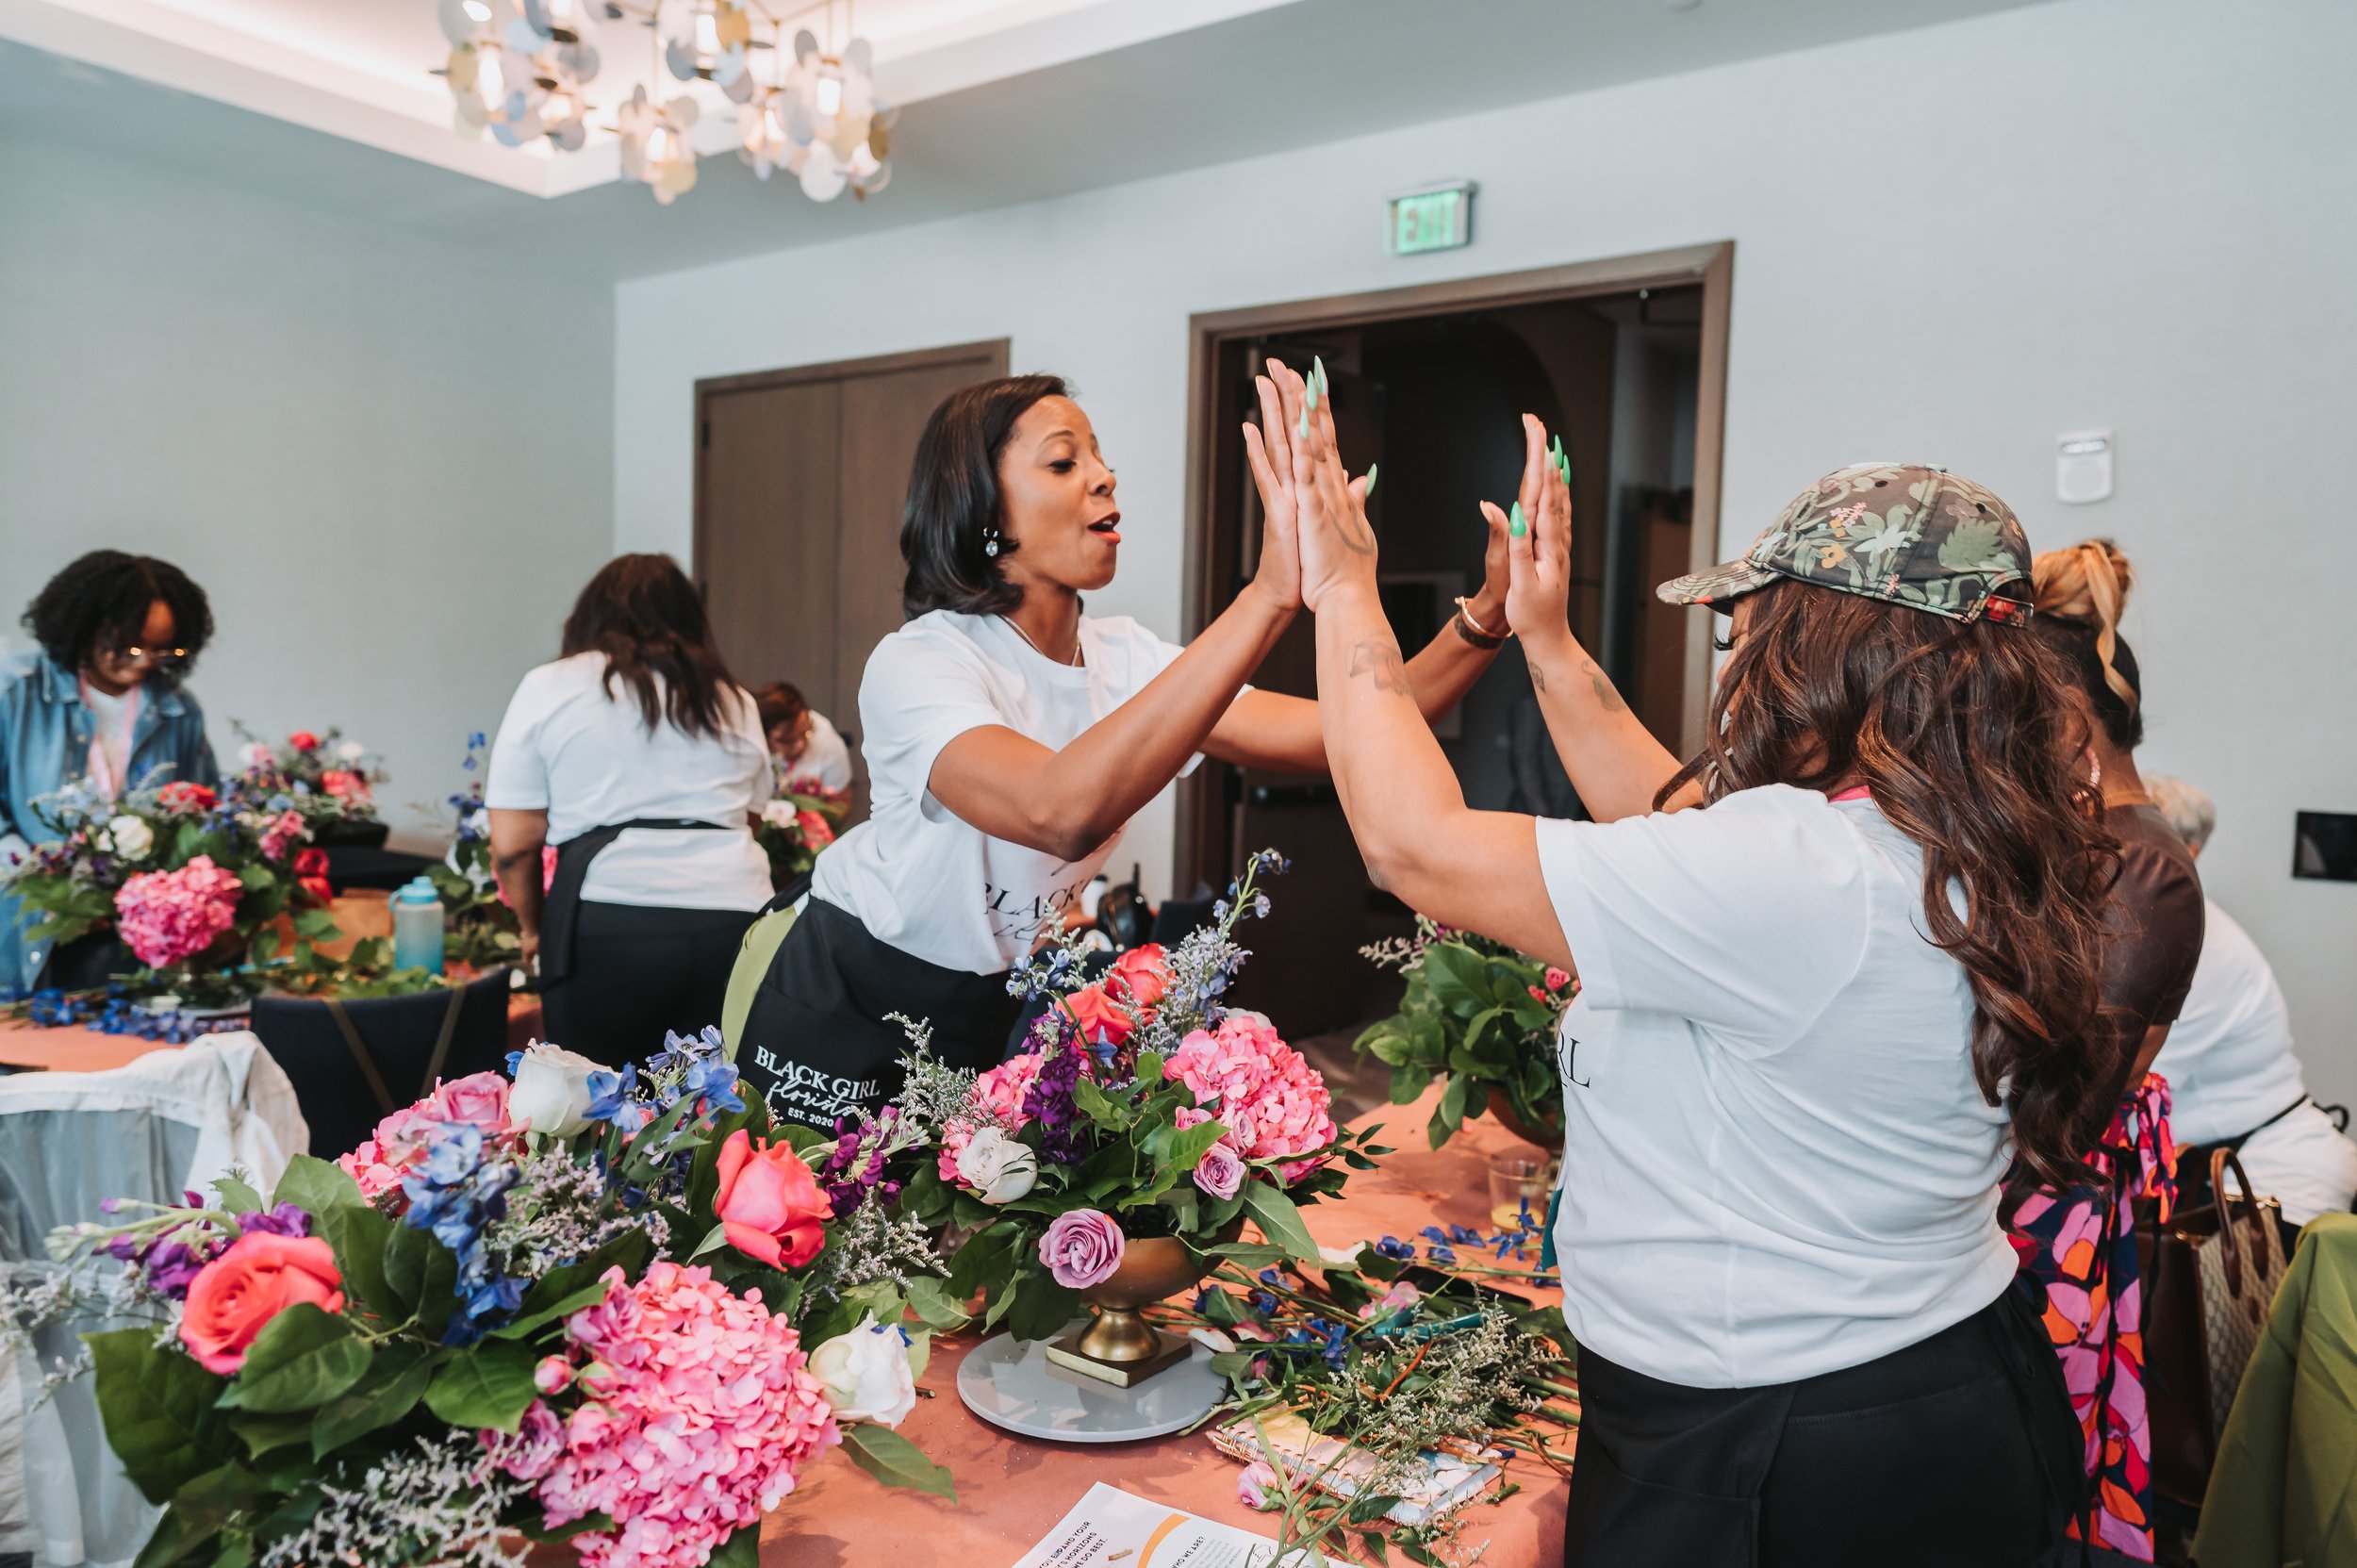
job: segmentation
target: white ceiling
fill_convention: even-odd
[[[2035,0],[857,0],[857,30],[875,43],[880,93],[905,107],[894,136],[894,183],[867,203],[810,204],[787,179],[760,183],[726,151],[733,115],[707,115],[708,153],[698,187],[664,209],[644,190],[619,183],[610,137],[570,156],[461,140],[451,126],[448,92],[430,71],[447,56],[430,0],[0,0],[0,141],[69,142],[273,191],[309,206],[377,216],[428,234],[526,250],[606,277],[633,276],[775,250],[1521,102],[2010,8]],[[607,62],[589,96],[607,110],[648,73],[638,28],[610,22],[599,41]],[[801,0],[765,0],[781,12]]]

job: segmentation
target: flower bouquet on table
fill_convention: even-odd
[[[41,799],[33,808],[55,838],[34,848],[8,882],[29,914],[41,916],[33,933],[62,945],[112,931],[142,967],[119,982],[121,994],[133,998],[171,994],[187,1003],[208,1007],[246,1000],[258,984],[247,966],[268,962],[278,949],[281,916],[289,916],[297,938],[322,936],[334,928],[323,907],[329,894],[317,850],[305,846],[308,830],[299,812],[275,807],[234,784],[225,795],[191,782],[145,785],[111,801],[75,785]],[[26,1006],[52,1015],[72,999],[41,995]]]
[[[1102,982],[1083,984],[1078,949],[1051,946],[1017,970],[1011,983],[1022,994],[1053,998],[1022,1054],[978,1076],[944,1070],[918,1049],[902,1103],[914,1119],[939,1130],[935,1161],[912,1178],[905,1199],[914,1215],[964,1237],[952,1257],[950,1286],[958,1299],[985,1298],[984,1327],[1005,1326],[1020,1340],[1055,1336],[1089,1303],[1099,1314],[1071,1350],[1098,1363],[1163,1362],[1184,1347],[1146,1328],[1135,1310],[1187,1289],[1222,1258],[1262,1263],[1317,1256],[1297,1207],[1341,1190],[1346,1167],[1372,1167],[1366,1134],[1338,1132],[1324,1081],[1261,1014],[1224,1009],[1220,1000],[1245,954],[1231,936],[1239,918],[1268,909],[1254,882],[1284,863],[1266,851],[1215,906],[1215,919],[1167,952],[1150,946],[1127,953]],[[1238,1239],[1248,1217],[1264,1241]]]
[[[470,776],[464,788],[447,797],[445,804],[451,814],[453,844],[444,862],[425,871],[444,906],[446,959],[478,970],[519,963],[521,948],[519,920],[501,892],[493,871],[487,812],[484,801],[483,753],[489,744],[484,732],[470,732],[462,767]],[[433,808],[420,805],[420,814],[432,815]]]
[[[1316,1268],[1249,1268],[1229,1261],[1177,1318],[1215,1352],[1211,1365],[1228,1378],[1232,1396],[1209,1441],[1247,1466],[1239,1476],[1239,1499],[1280,1517],[1278,1564],[1323,1562],[1356,1547],[1379,1563],[1393,1548],[1413,1562],[1435,1565],[1478,1559],[1484,1545],[1461,1541],[1465,1504],[1520,1490],[1507,1476],[1518,1461],[1569,1469],[1579,1420],[1574,1345],[1558,1310],[1525,1294],[1556,1287],[1557,1277],[1538,1266],[1539,1217],[1525,1213],[1520,1224],[1489,1236],[1465,1227],[1427,1227],[1424,1247],[1388,1236],[1351,1252],[1327,1252]]]
[[[372,789],[389,778],[380,760],[358,742],[343,738],[339,729],[293,731],[277,746],[262,741],[238,720],[232,725],[245,744],[241,751],[244,792],[261,799],[281,800],[316,829],[326,828],[321,836],[333,836],[337,825],[378,822],[379,813]]]
[[[1575,977],[1484,936],[1439,925],[1419,916],[1417,935],[1365,947],[1361,954],[1406,976],[1406,990],[1396,1014],[1365,1029],[1355,1044],[1356,1051],[1392,1066],[1390,1097],[1394,1104],[1412,1103],[1437,1079],[1446,1085],[1426,1131],[1432,1147],[1439,1148],[1466,1120],[1491,1111],[1515,1135],[1554,1152],[1562,1139],[1562,1094],[1556,1045],[1562,1012],[1578,993]]]
[[[817,854],[834,841],[850,803],[849,792],[831,789],[814,779],[804,777],[786,779],[775,798],[766,803],[754,834],[769,860],[773,884],[780,889],[811,869]]]
[[[955,1495],[947,1475],[893,1429],[910,1411],[931,1324],[958,1323],[923,1235],[866,1206],[835,1204],[794,1147],[767,1137],[766,1113],[741,1103],[715,1031],[614,1074],[548,1044],[511,1056],[512,1081],[486,1073],[451,1082],[381,1124],[371,1142],[334,1164],[298,1156],[269,1199],[236,1179],[172,1208],[130,1205],[50,1238],[60,1262],[92,1249],[124,1260],[160,1325],[89,1335],[107,1443],[164,1517],[140,1560],[306,1568],[322,1563],[519,1565],[530,1542],[565,1539],[591,1568],[673,1568],[755,1563],[759,1521],[834,1446],[883,1479]]]

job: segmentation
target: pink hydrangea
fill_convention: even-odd
[[[208,855],[198,855],[179,869],[132,875],[117,892],[115,901],[120,935],[140,960],[151,968],[163,968],[201,954],[234,925],[242,884],[237,874],[218,867]]]
[[[305,822],[298,812],[289,809],[281,813],[264,832],[259,846],[262,858],[276,862],[285,859],[299,840],[305,836]]]
[[[567,1319],[567,1335],[585,1363],[579,1385],[588,1397],[567,1421],[564,1448],[536,1492],[550,1524],[556,1527],[602,1510],[615,1527],[572,1537],[585,1568],[697,1568],[736,1530],[752,1527],[794,1490],[803,1465],[841,1439],[821,1386],[806,1370],[797,1330],[761,1304],[758,1290],[738,1297],[712,1280],[710,1269],[658,1261],[634,1284],[617,1268],[606,1273],[607,1296]]]
[[[981,1126],[994,1126],[1010,1134],[1017,1133],[1028,1121],[1021,1107],[1037,1076],[1043,1060],[1038,1052],[1027,1051],[978,1076],[973,1097],[977,1119],[952,1121],[945,1131],[944,1143],[936,1165],[944,1182],[958,1183],[957,1159]]]
[[[1165,1078],[1185,1081],[1200,1106],[1211,1107],[1229,1133],[1222,1140],[1248,1160],[1268,1160],[1307,1153],[1331,1144],[1338,1133],[1330,1114],[1330,1097],[1318,1071],[1283,1041],[1264,1015],[1239,1010],[1229,1014],[1215,1032],[1195,1031],[1185,1037],[1164,1065]],[[1294,1160],[1277,1167],[1285,1183],[1296,1182],[1318,1166],[1319,1160]]]

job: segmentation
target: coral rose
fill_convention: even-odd
[[[288,738],[288,745],[297,751],[305,752],[317,750],[320,745],[320,739],[314,733],[306,730],[301,730],[291,733]]]
[[[1106,985],[1092,984],[1068,996],[1063,1003],[1079,1026],[1084,1040],[1093,1045],[1117,1047],[1127,1040],[1134,1026],[1129,1013],[1108,995]]]
[[[194,1359],[207,1370],[227,1377],[240,1369],[248,1347],[277,1314],[299,1302],[309,1302],[333,1314],[344,1306],[339,1275],[330,1244],[317,1237],[293,1237],[250,1230],[198,1272],[189,1290],[178,1335]]]
[[[823,1222],[832,1216],[832,1202],[820,1190],[810,1168],[783,1140],[756,1147],[745,1130],[739,1129],[724,1142],[717,1162],[718,1189],[715,1207],[729,1245],[772,1267],[798,1268],[809,1263],[824,1246]]]
[[[1123,953],[1114,964],[1107,988],[1141,1012],[1157,1006],[1168,988],[1168,966],[1164,949],[1159,944],[1148,943]]]

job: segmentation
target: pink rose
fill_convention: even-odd
[[[1272,1499],[1281,1500],[1274,1468],[1265,1461],[1255,1461],[1244,1468],[1239,1475],[1237,1485],[1237,1499],[1245,1506],[1258,1510],[1265,1510],[1272,1506]]]
[[[810,1168],[783,1139],[757,1147],[741,1127],[724,1142],[717,1162],[718,1190],[715,1207],[729,1245],[772,1267],[798,1268],[811,1262],[825,1245],[824,1222],[832,1216],[832,1201],[821,1192]]]
[[[1199,1189],[1215,1198],[1224,1200],[1236,1197],[1248,1173],[1244,1161],[1226,1142],[1213,1145],[1203,1156],[1193,1172],[1193,1179]]]
[[[1110,1216],[1098,1211],[1083,1209],[1062,1213],[1049,1224],[1039,1245],[1038,1255],[1059,1284],[1081,1291],[1106,1281],[1119,1270],[1127,1243],[1117,1224]]]
[[[1560,991],[1570,984],[1574,978],[1569,972],[1556,966],[1550,966],[1545,970],[1544,984],[1549,991]]]
[[[1125,952],[1116,960],[1107,984],[1109,990],[1127,1000],[1140,1012],[1149,1011],[1159,1003],[1167,989],[1168,966],[1164,949],[1159,944],[1148,943]]]
[[[479,1128],[488,1139],[511,1131],[508,1112],[509,1081],[501,1074],[486,1071],[437,1085],[423,1106],[427,1114],[443,1121],[464,1123]]]
[[[518,1432],[512,1436],[491,1428],[479,1430],[479,1441],[489,1453],[489,1462],[517,1480],[536,1481],[547,1476],[566,1450],[566,1426],[544,1402],[535,1398],[520,1420]]]
[[[534,1379],[536,1388],[540,1394],[552,1395],[561,1393],[571,1384],[573,1378],[573,1367],[564,1356],[549,1354],[535,1365]]]
[[[330,1313],[340,1312],[345,1303],[331,1245],[317,1237],[290,1237],[255,1230],[247,1232],[200,1270],[190,1285],[178,1334],[194,1359],[208,1371],[232,1377],[240,1369],[248,1348],[268,1324],[288,1308],[306,1300]]]

